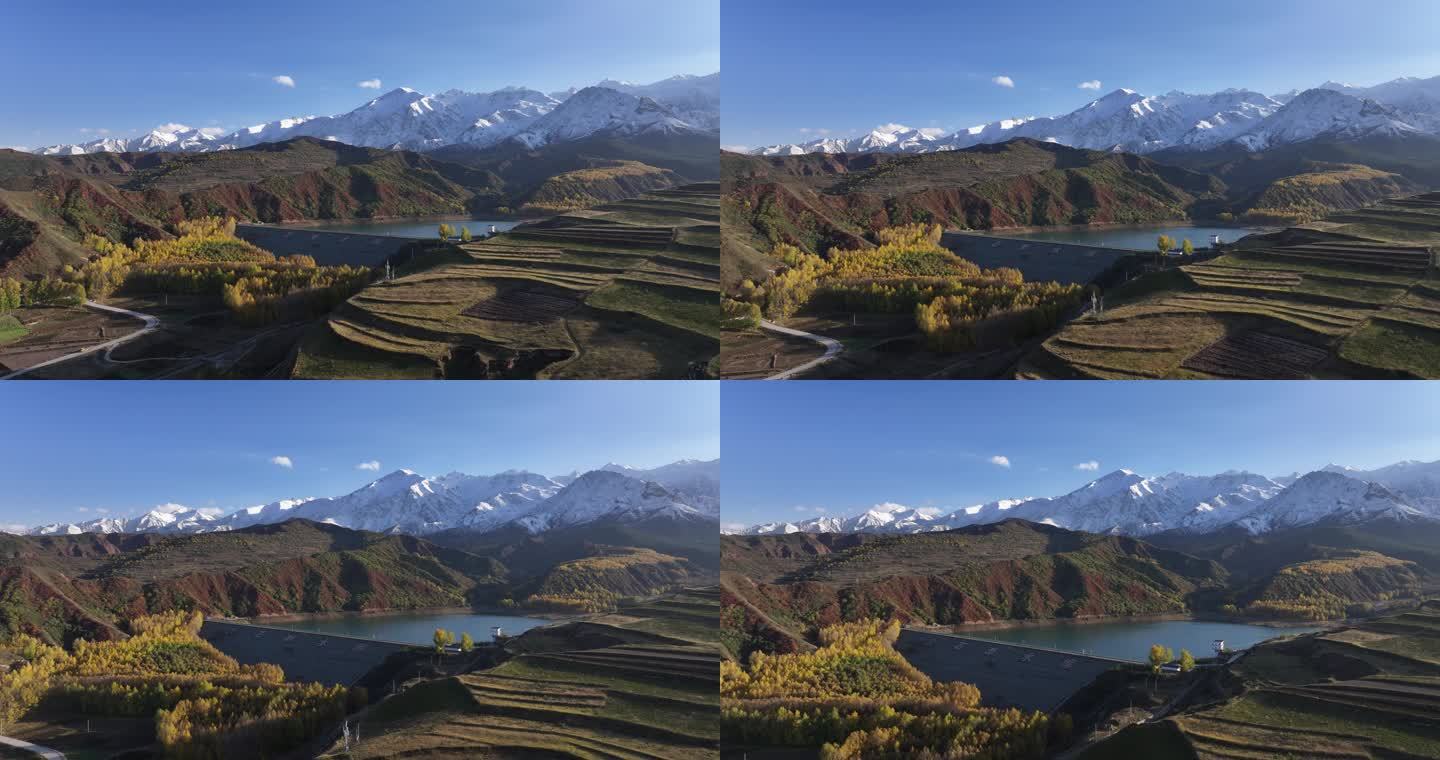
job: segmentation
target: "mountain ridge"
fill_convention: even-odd
[[[607,520],[626,522],[656,520],[707,523],[718,520],[718,461],[684,460],[652,469],[627,468],[624,474],[602,468],[559,480],[527,471],[511,470],[483,477],[454,472],[433,478],[400,468],[341,496],[288,498],[226,512],[171,504],[129,518],[105,517],[78,523],[53,523],[34,527],[26,534],[37,536],[153,532],[168,534],[222,532],[298,519],[381,533],[425,536],[459,528],[478,534],[516,527],[531,535]]]
[[[1174,473],[1149,478],[1125,469],[1116,470],[1060,496],[1004,499],[952,510],[934,509],[918,510],[896,504],[878,505],[858,515],[817,517],[806,521],[763,523],[738,532],[743,535],[772,535],[790,533],[914,533],[938,531],[1016,518],[1094,533],[1143,537],[1166,532],[1205,534],[1236,527],[1249,535],[1326,522],[1361,523],[1373,520],[1440,521],[1440,461],[1427,463],[1410,461],[1366,471],[1332,465],[1310,473],[1271,478],[1249,472],[1231,471],[1205,477]]]
[[[1151,97],[1122,87],[1067,113],[1052,117],[1026,117],[1002,119],[950,132],[888,124],[856,138],[821,138],[805,143],[778,144],[752,149],[755,155],[794,155],[817,152],[926,152],[957,149],[1025,137],[1083,148],[1145,154],[1167,149],[1206,150],[1233,143],[1253,152],[1322,136],[1353,137],[1405,134],[1440,134],[1440,78],[1401,78],[1370,87],[1354,87],[1331,82],[1298,92],[1272,96],[1236,87],[1207,95],[1175,91]]]
[[[646,85],[608,81],[571,92],[547,94],[525,87],[508,87],[490,92],[470,92],[454,89],[427,95],[406,87],[394,88],[341,115],[287,117],[223,133],[174,123],[134,138],[107,137],[85,143],[42,146],[31,151],[41,155],[75,155],[135,152],[207,152],[237,149],[304,136],[341,142],[354,146],[423,151],[458,144],[487,148],[513,139],[533,149],[550,142],[579,139],[603,132],[637,134],[652,131],[712,132],[718,130],[719,76],[719,72],[704,76],[680,75]]]

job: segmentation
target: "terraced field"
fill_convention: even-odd
[[[1259,646],[1230,669],[1229,675],[1239,680],[1238,692],[1219,704],[1200,705],[1142,730],[1129,730],[1086,753],[1085,757],[1106,757],[1107,744],[1126,751],[1156,751],[1163,745],[1200,760],[1238,760],[1254,758],[1407,758],[1440,757],[1440,605],[1432,602],[1418,610],[1329,633],[1303,636]]]
[[[304,378],[682,378],[707,376],[719,349],[719,186],[712,182],[659,191],[592,209],[572,212],[465,245],[429,265],[422,261],[390,282],[377,283],[351,299],[303,340],[292,375]]]
[[[1088,314],[1070,323],[1023,359],[1015,372],[1021,378],[1135,379],[1140,378],[1440,378],[1440,274],[1434,265],[1440,245],[1440,193],[1386,201],[1374,207],[1340,213],[1316,223],[1272,235],[1244,238],[1232,252],[1215,260],[1141,277],[1107,295],[1109,306],[1102,314]]]
[[[659,760],[667,758],[716,758],[719,754],[719,710],[718,589],[693,589],[628,607],[619,615],[563,626],[554,626],[516,638],[506,646],[515,655],[496,668],[425,682],[384,701],[357,718],[366,739],[347,757],[490,758],[548,757],[605,760]],[[699,615],[713,621],[707,632],[683,639],[649,632],[642,621],[670,619],[677,615]],[[341,756],[337,745],[328,756]]]

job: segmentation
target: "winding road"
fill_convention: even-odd
[[[87,347],[76,352],[70,353],[0,376],[0,381],[19,377],[38,369],[70,360],[97,351],[105,351],[107,359],[110,351],[115,347],[154,331],[161,324],[158,317],[102,304],[92,301],[85,301],[84,306],[92,309],[125,315],[144,321],[144,327],[136,331],[106,342]]]
[[[65,760],[65,755],[57,750],[33,744],[22,740],[4,736],[0,736],[0,745],[6,746],[30,752],[46,760]]]
[[[781,334],[806,339],[819,343],[825,347],[825,353],[820,357],[765,378],[767,380],[789,380],[825,363],[831,360],[843,351],[843,346],[839,341],[823,336],[781,326],[771,322],[762,320],[760,324],[762,329]]]

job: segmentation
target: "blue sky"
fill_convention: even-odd
[[[49,382],[4,384],[0,389],[0,524],[12,526],[138,514],[161,503],[230,509],[291,497],[341,495],[395,469],[406,468],[431,476],[453,471],[487,475],[514,467],[553,475],[602,466],[611,461],[648,468],[683,458],[710,459],[720,455],[718,384],[675,382],[310,382],[130,382]]]
[[[1206,2],[1157,2],[1153,0],[1087,0],[1083,2],[976,2],[877,4],[868,0],[725,0],[722,13],[722,52],[726,65],[722,142],[749,146],[814,139],[827,130],[834,137],[860,133],[886,122],[952,130],[1006,117],[1062,114],[1122,86],[1152,95],[1173,90],[1208,92],[1239,86],[1271,94],[1319,85],[1328,79],[1370,85],[1405,75],[1428,77],[1440,74],[1440,47],[1433,32],[1440,27],[1440,4],[1429,0],[1391,0],[1381,3],[1346,0],[1210,0]],[[994,83],[1001,76],[1010,78],[1013,88]],[[1079,84],[1096,81],[1099,89],[1080,89]]]
[[[1177,471],[1205,475],[1241,468],[1271,476],[1311,470],[1332,463],[1371,468],[1409,459],[1440,460],[1440,383],[1359,381],[1245,382],[932,382],[832,382],[724,383],[722,432],[725,460],[722,520],[728,524],[804,519],[818,514],[849,515],[881,502],[952,509],[1000,498],[1060,495],[1112,470],[1127,468],[1148,476]]]
[[[408,86],[427,93],[452,88],[477,91],[524,84],[547,92],[610,78],[648,83],[680,73],[707,74],[719,70],[719,0],[621,0],[612,3],[587,0],[444,0],[406,5],[384,0],[316,1],[249,0],[243,3],[169,2],[76,2],[72,0],[7,0],[3,13],[6,40],[0,47],[0,69],[8,73],[0,106],[0,146],[26,146],[83,141],[103,136],[142,133],[167,122],[232,129],[288,116],[340,114],[395,86]],[[360,88],[356,83],[379,78],[382,89]],[[280,75],[292,78],[293,88],[274,82]]]

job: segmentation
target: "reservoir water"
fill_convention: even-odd
[[[516,635],[532,628],[556,621],[522,616],[495,615],[459,612],[418,612],[413,613],[374,615],[346,615],[298,619],[264,624],[297,630],[344,635],[428,646],[432,645],[435,628],[442,628],[454,633],[458,642],[461,633],[469,633],[476,642],[490,641],[492,627],[500,626],[506,635]]]
[[[977,631],[963,634],[985,639],[1085,653],[1133,661],[1144,661],[1152,644],[1160,643],[1171,648],[1178,658],[1181,649],[1188,649],[1197,659],[1213,655],[1212,642],[1216,639],[1224,639],[1228,649],[1241,649],[1273,637],[1323,630],[1319,627],[1282,627],[1237,623],[1180,620],[1176,621],[1128,621],[1108,623],[1058,624]]]
[[[1231,243],[1249,234],[1271,231],[1275,228],[1256,227],[1167,224],[1163,225],[1088,226],[1045,228],[1010,231],[998,231],[986,233],[1001,236],[1143,251],[1154,251],[1158,235],[1167,235],[1177,240],[1189,239],[1196,248],[1209,247],[1212,235],[1219,234],[1222,243]]]
[[[508,231],[521,223],[516,220],[505,221],[486,219],[458,219],[410,218],[385,220],[350,220],[299,225],[283,225],[284,229],[311,229],[333,232],[343,232],[420,239],[438,238],[438,226],[443,223],[448,224],[454,229],[457,238],[461,227],[468,227],[474,237],[480,237],[488,233],[489,227],[493,225],[501,232]]]

